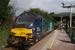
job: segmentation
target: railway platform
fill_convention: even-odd
[[[57,29],[52,32],[47,36],[40,41],[29,49],[30,50],[75,50],[75,44],[70,43],[71,41],[69,37],[66,32],[62,29],[60,30]]]

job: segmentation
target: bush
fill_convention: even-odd
[[[11,25],[8,23],[5,24],[2,24],[0,27],[0,46],[6,45],[7,44],[6,41],[7,43],[7,38],[9,34],[8,28],[9,29]]]

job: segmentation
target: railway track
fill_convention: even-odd
[[[9,48],[4,48],[1,50],[19,50],[11,47]]]

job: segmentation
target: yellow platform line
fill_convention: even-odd
[[[53,35],[55,36],[52,37],[52,41],[50,39],[48,43],[48,49],[46,50],[51,50],[52,47],[58,34],[58,30],[55,30],[54,34]],[[49,43],[50,41],[51,41],[51,43]]]

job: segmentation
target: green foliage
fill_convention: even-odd
[[[9,33],[8,29],[12,27],[11,26],[9,23],[6,23],[0,26],[0,46],[8,45],[7,44],[7,40]]]
[[[12,7],[10,6],[8,6],[10,0],[0,0],[0,19],[4,19],[2,20],[6,19],[10,16],[11,16],[12,13],[11,12]]]
[[[53,18],[54,12],[50,13],[44,11],[39,9],[40,8],[33,8],[28,11],[31,12],[32,12],[42,16],[48,20],[53,20]]]

